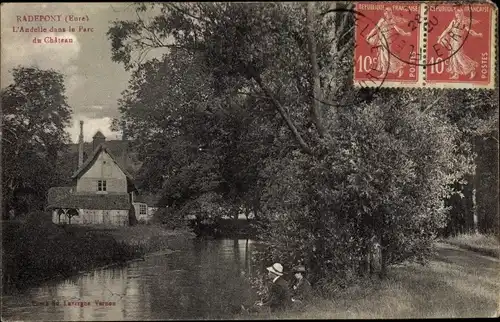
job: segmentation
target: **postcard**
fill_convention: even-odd
[[[400,1],[267,2],[35,3],[3,3],[1,7],[1,157],[2,321],[99,321],[108,320],[357,319],[498,317],[500,308],[500,268],[499,161],[498,8],[491,0]]]

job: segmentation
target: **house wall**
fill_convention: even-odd
[[[56,224],[59,223],[57,212],[57,210],[53,210],[52,213],[52,222]],[[61,214],[61,220],[63,216]]]
[[[158,209],[158,207],[149,207],[148,205],[148,214],[151,218]]]
[[[134,208],[135,212],[135,215],[138,221],[141,220],[146,221],[146,222],[151,220],[153,212],[150,210],[154,209],[152,207],[148,207],[147,204],[143,203],[133,203]],[[140,211],[140,206],[141,204],[146,206],[146,213],[141,214]]]
[[[145,221],[148,222],[152,220],[155,212],[156,211],[159,209],[156,207],[149,207],[148,205],[147,210],[148,208],[147,212],[147,216],[145,217],[144,218]]]
[[[102,224],[106,225],[127,226],[129,225],[129,210],[101,210],[83,209],[79,209],[80,216],[73,216],[71,219],[71,224]],[[57,211],[53,211],[53,223],[69,223],[67,216],[63,215],[60,216],[60,222],[58,218]]]
[[[123,172],[113,160],[109,154],[102,150],[93,165],[81,176],[77,182],[76,188],[77,192],[89,192],[102,193],[97,190],[98,187],[97,180],[106,180],[106,192],[127,192],[127,181],[126,176]]]

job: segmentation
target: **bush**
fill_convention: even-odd
[[[179,211],[175,211],[170,209],[166,207],[162,207],[157,210],[153,213],[152,223],[165,225],[166,228],[172,229],[184,227],[186,224],[183,214]]]
[[[387,265],[414,260],[424,262],[430,253],[432,243],[439,229],[444,226],[447,212],[443,200],[452,193],[451,184],[462,176],[468,161],[457,156],[454,142],[459,134],[454,128],[439,119],[412,107],[393,107],[392,111],[373,104],[341,114],[337,127],[331,129],[317,150],[319,157],[295,153],[292,157],[273,161],[267,164],[267,174],[270,178],[264,191],[263,208],[266,219],[261,225],[260,236],[268,245],[261,258],[268,263],[278,261],[289,267],[303,262],[312,273],[312,282],[328,283],[334,280],[340,285],[354,281],[361,275],[378,271],[383,274]]]

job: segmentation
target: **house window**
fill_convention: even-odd
[[[106,184],[106,180],[98,180],[98,184],[97,189],[99,191],[107,191]]]
[[[147,205],[145,204],[140,204],[139,207],[139,214],[142,215],[147,215]]]

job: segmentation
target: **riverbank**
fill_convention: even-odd
[[[435,254],[427,267],[415,264],[394,267],[390,269],[387,280],[381,282],[377,281],[360,285],[353,286],[344,291],[338,293],[334,299],[325,299],[317,296],[310,305],[305,308],[303,312],[287,312],[276,314],[264,313],[239,315],[234,319],[379,319],[402,318],[433,318],[456,317],[492,317],[498,315],[498,296],[500,289],[499,271],[500,265],[500,260],[439,242]]]
[[[169,231],[156,226],[113,227],[85,226],[76,226],[68,225],[64,227],[53,224],[45,218],[45,214],[39,214],[23,222],[3,222],[2,227],[3,248],[2,261],[2,292],[8,292],[36,285],[48,279],[65,278],[80,272],[113,265],[123,264],[131,260],[142,258],[148,253],[163,250],[175,250],[181,248],[193,235],[186,230]]]
[[[185,246],[188,240],[195,238],[195,234],[186,229],[167,229],[158,225],[141,225],[121,227],[98,225],[89,225],[85,226],[71,226],[72,231],[90,232],[94,234],[110,236],[119,243],[123,243],[131,247],[137,247],[144,254],[165,250],[178,250]]]
[[[246,239],[251,239],[257,237],[257,230],[254,225],[255,221],[254,219],[243,219],[219,218],[215,220],[205,219],[206,220],[197,219],[190,219],[187,226],[194,232],[196,236],[201,237],[227,238]]]

